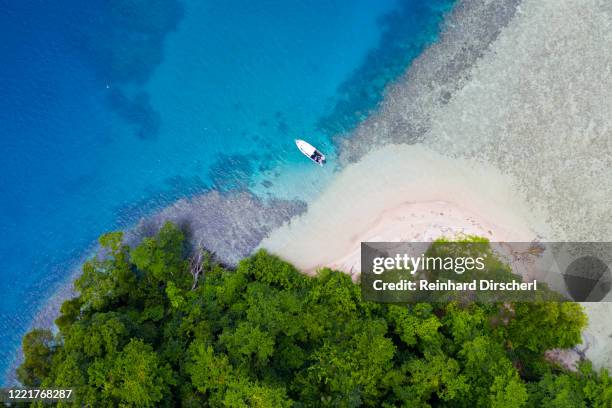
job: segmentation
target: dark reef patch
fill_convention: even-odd
[[[227,265],[235,265],[238,261],[251,253],[270,232],[295,216],[306,211],[307,207],[305,202],[274,199],[263,200],[248,192],[221,193],[216,191],[210,192],[187,199],[182,199],[151,217],[143,218],[137,226],[126,234],[126,242],[131,245],[139,243],[144,236],[153,236],[166,221],[170,221],[184,228],[188,233],[189,240],[192,245],[200,245],[213,253],[217,260]]]
[[[177,28],[184,14],[182,3],[177,0],[108,0],[103,7],[96,8],[96,16],[90,16],[90,21],[82,25],[75,38],[75,42],[93,64],[100,77],[113,84],[144,84],[150,77],[155,69],[163,61],[163,43],[166,36]]]
[[[452,6],[455,0],[435,0],[427,2],[420,0],[401,0],[395,9],[381,18],[378,23],[382,32],[378,45],[367,54],[364,61],[337,90],[338,98],[330,114],[323,117],[318,121],[318,129],[329,136],[350,132],[361,121],[366,118],[382,99],[386,85],[402,75],[412,60],[420,54],[424,48],[437,39],[438,26],[445,14]]]
[[[154,139],[158,134],[161,121],[159,113],[155,112],[149,102],[149,96],[141,87],[148,81],[155,69],[163,60],[163,48],[164,40],[169,33],[176,30],[184,14],[183,4],[178,0],[109,0],[96,7],[83,7],[79,27],[71,27],[68,31],[70,40],[92,66],[97,75],[111,91],[109,98],[109,104],[121,118],[138,128],[135,133],[142,139]]]
[[[119,89],[113,89],[109,95],[109,102],[112,109],[123,119],[127,122],[136,126],[135,134],[141,139],[146,140],[151,140],[157,138],[161,124],[161,115],[151,107],[149,94],[142,91],[136,94],[133,98],[129,98]]]
[[[269,153],[259,157],[243,154],[213,156],[213,162],[208,169],[206,180],[198,176],[187,177],[182,175],[175,175],[164,180],[164,186],[160,188],[152,185],[146,188],[140,200],[116,208],[117,220],[118,225],[131,225],[137,220],[162,209],[181,199],[195,199],[201,195],[211,194],[215,191],[220,192],[224,195],[229,195],[244,192],[251,194],[250,190],[257,184],[253,177],[256,173],[265,173],[271,169],[273,158]],[[267,188],[273,184],[269,181],[262,181]]]
[[[139,200],[116,208],[117,224],[125,226],[130,225],[138,220],[164,208],[181,199],[191,199],[217,191],[226,194],[244,192],[250,193],[256,182],[253,177],[256,171],[262,173],[270,170],[269,164],[272,160],[272,156],[266,155],[257,158],[247,154],[235,154],[233,155],[223,155],[215,156],[213,163],[209,168],[206,180],[198,176],[190,176],[176,175],[165,179],[162,188],[151,185],[147,187]],[[200,162],[195,166],[201,166]]]

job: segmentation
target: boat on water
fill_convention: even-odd
[[[301,152],[311,160],[315,163],[321,166],[325,165],[325,155],[323,154],[313,146],[304,140],[296,139],[295,141],[296,145]]]

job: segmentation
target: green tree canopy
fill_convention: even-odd
[[[108,407],[235,406],[254,407],[359,406],[548,407],[579,406],[610,407],[612,403],[612,384],[606,371],[596,372],[586,362],[577,373],[568,372],[545,361],[544,352],[553,347],[570,347],[579,342],[586,319],[579,305],[571,303],[461,304],[379,304],[362,301],[359,285],[342,273],[323,268],[315,278],[301,274],[289,264],[263,251],[245,259],[233,271],[206,261],[201,274],[195,274],[182,231],[167,223],[156,236],[145,239],[136,249],[123,245],[121,233],[105,234],[100,240],[105,252],[84,264],[82,276],[74,283],[81,295],[64,303],[57,321],[58,333],[35,329],[23,338],[24,363],[18,368],[18,377],[25,385],[47,387],[75,387],[76,400],[62,405]]]

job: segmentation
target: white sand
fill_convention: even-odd
[[[361,241],[428,241],[442,236],[451,237],[463,234],[473,234],[487,237],[493,241],[530,241],[545,233],[545,226],[537,222],[544,217],[530,211],[512,186],[511,180],[503,176],[494,168],[463,159],[450,159],[422,146],[391,145],[370,153],[357,163],[348,166],[309,207],[308,212],[272,233],[260,246],[279,254],[306,272],[311,272],[322,266],[329,266],[348,272],[359,271],[359,251]]]

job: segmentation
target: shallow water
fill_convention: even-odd
[[[260,196],[307,199],[318,191],[324,178],[333,175],[333,165],[319,174],[293,146],[293,138],[304,137],[334,158],[333,137],[354,127],[379,102],[385,84],[395,78],[425,46],[435,40],[440,20],[452,1],[438,0],[425,7],[419,0],[281,2],[231,2],[158,0],[139,8],[139,2],[105,1],[63,2],[61,8],[41,0],[26,0],[18,2],[0,1],[1,62],[0,69],[0,261],[3,267],[0,277],[0,370],[9,366],[19,341],[37,312],[103,232],[129,225],[180,198],[210,191],[251,190]],[[277,177],[292,170],[310,176],[296,183]]]

